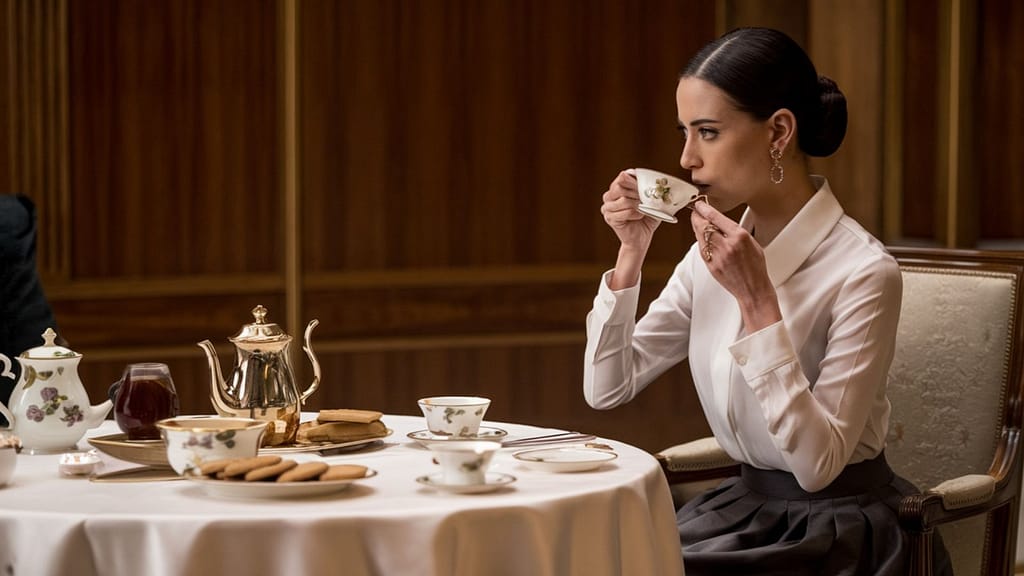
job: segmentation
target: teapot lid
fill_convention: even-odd
[[[57,333],[51,328],[47,328],[42,335],[44,341],[43,345],[26,350],[20,356],[21,358],[34,359],[52,359],[78,357],[82,355],[55,343]]]
[[[232,342],[258,342],[262,343],[284,341],[290,341],[292,337],[287,334],[275,323],[269,323],[264,320],[268,311],[263,305],[258,305],[251,311],[256,321],[250,324],[244,325],[239,333],[228,339]]]

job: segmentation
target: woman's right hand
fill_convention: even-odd
[[[623,248],[641,253],[645,253],[651,242],[654,231],[661,221],[647,216],[637,210],[640,201],[636,177],[627,171],[622,171],[611,183],[609,189],[604,193],[601,212],[606,222],[618,237]]]

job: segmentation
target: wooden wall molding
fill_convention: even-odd
[[[69,301],[169,297],[188,295],[212,295],[235,294],[242,295],[269,292],[284,292],[285,282],[279,275],[251,275],[219,275],[185,276],[138,278],[115,278],[104,280],[79,280],[48,284],[46,292],[49,299],[56,302]]]
[[[70,267],[69,222],[70,200],[69,172],[68,65],[67,53],[68,33],[66,0],[7,0],[8,60],[6,85],[8,92],[9,121],[8,144],[10,173],[4,192],[26,193],[33,199],[41,216],[39,220],[38,263],[44,278],[67,279]]]

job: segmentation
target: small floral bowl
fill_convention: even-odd
[[[253,419],[203,416],[184,416],[157,421],[156,426],[160,431],[166,445],[168,462],[179,475],[195,474],[205,462],[224,458],[247,457],[256,456],[267,427],[267,422]]]

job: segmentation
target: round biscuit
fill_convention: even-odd
[[[302,463],[278,476],[276,482],[283,482],[304,481],[318,478],[324,472],[329,468],[327,463],[316,461]]]
[[[225,458],[205,462],[198,468],[201,475],[212,476],[224,470],[229,465],[238,459],[232,458]]]
[[[297,466],[296,460],[287,459],[275,464],[254,469],[246,473],[244,477],[245,481],[259,481],[273,479],[288,470]]]
[[[224,470],[225,476],[230,477],[243,475],[254,469],[279,463],[283,459],[279,455],[266,455],[247,458],[241,458],[227,466]]]
[[[364,478],[366,476],[367,466],[352,464],[339,464],[328,467],[330,468],[321,474],[318,479],[321,481],[339,480]]]

